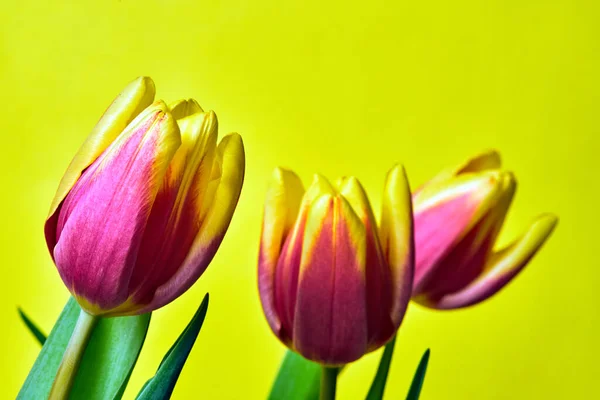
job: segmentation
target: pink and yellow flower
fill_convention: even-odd
[[[399,167],[388,176],[385,194],[381,240],[369,201],[360,183],[354,178],[342,178],[334,186],[317,174],[306,193],[301,182],[293,172],[283,169],[276,169],[266,198],[259,262],[259,292],[265,314],[272,331],[286,345],[306,358],[328,365],[340,365],[356,360],[368,352],[377,349],[393,337],[400,325],[409,301],[414,265],[413,237],[410,192],[404,171]]]
[[[504,248],[496,249],[496,242],[516,190],[516,180],[512,173],[502,170],[499,154],[493,150],[477,156],[458,166],[445,170],[431,180],[413,194],[416,253],[416,263],[413,290],[413,300],[431,308],[446,309],[465,307],[485,300],[503,287],[521,271],[551,234],[557,222],[557,217],[548,213],[538,216],[522,236]]]
[[[151,78],[141,77],[130,83],[109,107],[70,164],[57,190],[45,227],[47,244],[63,281],[85,311],[94,315],[112,316],[144,313],[158,308],[172,301],[188,289],[203,273],[219,247],[237,204],[244,176],[244,151],[241,137],[236,134],[227,135],[217,144],[217,120],[214,112],[204,112],[195,100],[181,100],[167,106],[163,101],[154,101],[155,88]]]

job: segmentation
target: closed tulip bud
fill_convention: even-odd
[[[88,314],[106,316],[131,315],[154,310],[172,301],[188,289],[206,269],[218,248],[232,217],[241,190],[244,172],[244,152],[241,137],[236,134],[227,135],[217,145],[217,120],[214,112],[204,112],[194,100],[182,100],[168,106],[161,101],[153,102],[155,89],[151,78],[143,77],[131,82],[109,107],[70,164],[59,186],[45,225],[46,241],[61,277],[70,291]]]
[[[497,292],[521,271],[551,234],[557,222],[557,216],[544,214],[537,217],[522,236],[503,248],[496,248],[497,239],[515,192],[516,182],[514,174],[502,170],[498,153],[492,151],[480,155],[459,166],[442,172],[413,194],[415,229],[416,259],[413,299],[426,306],[441,309],[450,309],[464,307],[483,301]]]
[[[391,339],[400,325],[409,301],[414,266],[412,249],[413,243],[410,191],[404,173],[397,173],[386,193],[386,202],[397,206],[392,210],[386,205],[383,210],[387,221],[384,235],[386,242],[382,247],[370,203],[360,183],[354,178],[340,179],[334,187],[324,178],[317,175],[306,193],[300,180],[293,172],[277,168],[267,194],[259,259],[259,292],[265,314],[272,331],[286,345],[308,359],[332,366],[346,364],[381,346]],[[388,247],[395,249],[390,264],[387,260],[385,252]]]

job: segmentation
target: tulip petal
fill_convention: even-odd
[[[221,172],[219,177],[212,176],[213,181],[208,185],[216,184],[217,186],[212,197],[203,202],[200,214],[205,216],[189,252],[181,265],[168,281],[157,288],[155,295],[151,303],[144,308],[146,312],[163,306],[179,296],[191,287],[204,271],[214,256],[227,230],[237,204],[242,187],[244,177],[245,161],[244,147],[241,137],[234,133],[224,137],[218,145],[215,163],[217,170]]]
[[[80,177],[83,171],[95,161],[100,155],[130,123],[133,119],[152,103],[155,93],[155,86],[150,77],[140,77],[128,84],[125,88],[107,109],[71,162],[60,183],[51,205],[45,228],[45,233],[48,246],[51,254],[56,243],[56,237],[57,209]]]
[[[278,318],[277,322],[278,330],[273,330],[283,343],[289,344],[291,340],[293,329],[300,265],[306,221],[313,201],[323,194],[334,195],[334,190],[328,180],[321,175],[315,174],[312,182],[304,196],[298,190],[293,198],[298,201],[302,199],[298,209],[295,213],[286,215],[291,220],[283,222],[286,227],[293,224],[293,228],[285,231],[283,247],[277,254],[273,254],[276,264],[273,290],[275,313]]]
[[[54,249],[54,257],[61,276],[66,285],[90,313],[101,314],[126,301],[127,288],[143,232],[150,210],[168,167],[169,163],[180,143],[179,131],[175,121],[168,112],[165,103],[157,102],[140,114],[106,150],[83,174],[66,197],[60,209],[57,225],[57,243]]]
[[[468,285],[481,274],[491,253],[515,193],[516,187],[516,181],[512,173],[502,171],[499,182],[499,190],[496,203],[449,252],[443,259],[440,266],[429,276],[429,283],[421,288],[428,298],[440,298],[449,293],[457,292]]]
[[[299,277],[304,234],[307,218],[307,209],[305,208],[300,214],[292,231],[288,236],[280,253],[275,272],[273,293],[275,304],[275,310],[280,322],[280,332],[274,331],[282,342],[290,346],[292,338]]]
[[[380,230],[382,247],[391,272],[392,294],[392,307],[390,313],[392,324],[396,328],[400,325],[410,300],[415,266],[415,242],[411,195],[407,176],[403,167],[399,165],[391,169],[387,174],[383,198],[381,224]]]
[[[485,268],[478,278],[465,288],[455,293],[447,295],[436,301],[431,299],[427,306],[442,309],[451,309],[465,307],[478,303],[488,298],[501,289],[517,275],[528,263],[546,241],[554,229],[558,221],[557,216],[546,214],[537,218],[523,236],[508,246],[492,255]]]
[[[337,182],[337,186],[340,194],[347,200],[360,220],[366,225],[370,225],[370,228],[376,227],[374,215],[371,207],[370,202],[364,189],[356,177],[344,177]],[[376,236],[377,232],[373,231]]]
[[[457,165],[452,168],[450,168],[446,171],[452,171],[452,176],[467,173],[475,173],[498,169],[501,167],[501,158],[499,153],[495,150],[487,150],[472,157]]]
[[[327,179],[323,176],[319,174],[314,174],[313,179],[304,196],[302,204],[300,209],[308,208],[319,197],[325,194],[328,194],[334,196],[336,193],[335,189]]]
[[[211,177],[215,156],[217,133],[217,121],[214,112],[193,114],[177,121],[181,131],[182,143],[172,160],[161,190],[158,194],[146,226],[136,264],[130,283],[133,304],[147,304],[151,302],[157,287],[170,279],[182,264],[190,249],[202,222],[200,219],[202,203],[206,198],[205,193]]]
[[[181,118],[177,121],[181,132],[182,144],[173,158],[168,171],[168,180],[165,185],[176,191],[180,208],[183,200],[187,198],[190,191],[190,186],[198,182],[194,179],[202,179],[202,186],[196,189],[198,195],[203,194],[208,183],[207,179],[211,178],[217,144],[218,130],[217,116],[211,111],[206,113],[202,112],[189,115]],[[199,200],[203,200],[203,196],[199,196]]]
[[[278,337],[281,333],[281,321],[276,310],[274,292],[276,267],[279,259],[280,251],[295,223],[304,191],[302,183],[296,174],[289,170],[281,168],[276,168],[267,192],[264,210],[258,268],[258,283],[259,293],[264,312],[270,327]]]
[[[488,173],[470,174],[463,174],[449,181],[425,187],[421,192],[413,196],[415,241],[415,248],[419,250],[416,254],[415,272],[413,286],[413,296],[422,294],[423,288],[427,286],[436,269],[440,267],[440,263],[448,253],[497,202],[501,186],[501,176],[499,172],[493,171]]]
[[[196,100],[192,99],[188,99],[186,100],[182,99],[169,104],[169,108],[171,111],[171,113],[176,120],[180,120],[181,119],[194,114],[203,112],[203,110]]]
[[[421,187],[416,190],[415,193],[421,191],[423,187],[433,184],[447,181],[452,178],[465,173],[477,173],[486,171],[499,169],[501,166],[501,158],[499,153],[495,150],[487,150],[468,159],[457,165],[444,169]]]
[[[385,343],[393,336],[397,327],[391,316],[396,303],[393,298],[394,287],[393,286],[392,273],[384,257],[379,238],[377,226],[371,206],[366,193],[358,180],[353,177],[341,179],[338,184],[340,193],[350,204],[365,228],[366,236],[366,252],[367,318],[369,350],[373,350]],[[410,297],[410,288],[412,284],[413,263],[409,265],[410,276],[404,278],[403,282],[409,290],[402,293],[406,297],[405,307]],[[412,242],[412,224],[411,227],[411,235],[405,239]],[[410,192],[408,192],[408,200],[410,206]],[[409,212],[407,216],[412,220]]]
[[[304,357],[330,365],[340,365],[359,359],[367,350],[367,327],[365,323],[367,316],[365,271],[366,251],[364,226],[348,202],[341,196],[334,197],[328,194],[324,194],[316,199],[310,208],[305,232],[298,287],[298,294],[294,320],[293,345]]]

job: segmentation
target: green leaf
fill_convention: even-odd
[[[120,399],[139,354],[145,338],[150,319],[150,313],[141,316],[108,318],[101,318],[93,333],[84,355],[74,383],[74,387],[69,399]],[[54,326],[18,395],[17,399],[40,399],[47,398],[53,381],[74,328],[81,309],[74,299],[70,298]]]
[[[269,400],[315,400],[319,399],[320,384],[321,378],[321,365],[306,359],[292,351],[288,350],[281,365],[270,394]]]
[[[199,333],[205,318],[208,307],[209,297],[207,293],[198,309],[190,322],[174,344],[165,355],[154,377],[147,381],[138,395],[136,399],[145,400],[158,400],[169,399],[172,393],[182,369]]]
[[[19,307],[18,310],[20,316],[22,320],[30,331],[41,345],[43,345],[47,338],[47,337],[29,317],[25,314],[23,310]]]
[[[319,400],[321,374],[321,368],[320,364],[312,362],[289,350],[288,349],[270,393],[269,400]],[[365,400],[382,400],[395,345],[396,336],[385,347],[377,372],[368,394]],[[427,349],[423,356],[415,373],[407,400],[417,400],[420,394],[431,350]]]
[[[381,358],[376,375],[373,381],[367,396],[365,400],[382,400],[387,380],[390,366],[394,350],[396,339],[395,335],[394,338],[387,343]]]
[[[73,330],[79,314],[79,307],[74,299],[70,298],[59,317],[55,325],[46,341],[16,399],[42,399],[47,398],[54,378],[59,366],[62,356]]]
[[[423,384],[426,372],[429,358],[430,354],[430,349],[427,349],[424,353],[420,361],[412,381],[411,386],[406,399],[409,400],[419,400],[420,394]]]

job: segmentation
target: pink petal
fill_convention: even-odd
[[[480,275],[492,251],[501,228],[515,193],[516,181],[511,173],[501,173],[499,191],[496,203],[476,224],[465,237],[461,239],[443,259],[429,277],[428,284],[422,287],[422,291],[427,294],[427,298],[440,298],[446,294],[458,291],[470,284],[476,277]]]
[[[366,242],[366,271],[367,333],[369,350],[374,350],[389,340],[395,333],[398,326],[392,320],[392,314],[395,307],[393,297],[393,281],[392,273],[384,257],[379,238],[378,231],[372,209],[366,193],[358,180],[353,177],[340,179],[339,185],[340,193],[350,204],[365,228]],[[412,276],[404,282],[407,289],[405,296],[407,305],[410,298],[410,289],[412,282]],[[408,192],[408,200],[410,203],[410,192]]]
[[[187,256],[201,224],[200,209],[212,172],[216,150],[217,124],[214,113],[199,113],[178,121],[182,132],[182,144],[172,161],[167,175],[153,207],[143,237],[137,261],[129,285],[133,298],[135,304],[150,304],[158,287],[168,281],[177,271]]]
[[[367,350],[367,322],[365,271],[366,252],[364,227],[345,199],[328,195],[320,196],[311,208],[305,232],[304,253],[302,257],[293,333],[294,346],[304,357],[330,365],[344,364],[360,358]]]
[[[467,286],[457,292],[445,295],[440,300],[432,300],[428,306],[441,309],[451,309],[465,307],[476,304],[488,298],[501,289],[517,275],[528,263],[546,241],[554,229],[558,220],[555,216],[547,214],[538,218],[523,236],[502,250],[492,256],[479,276]]]
[[[168,113],[164,104],[156,103],[135,119],[108,149],[86,170],[70,192],[60,208],[57,226],[57,244],[54,249],[54,257],[63,281],[77,297],[83,298],[93,309],[88,311],[98,314],[114,308],[127,300],[129,282],[145,226],[153,203],[169,162],[180,143],[179,134],[175,121]]]
[[[242,188],[245,169],[245,156],[243,143],[241,137],[237,134],[229,134],[222,139],[217,148],[215,167],[219,172],[217,176],[213,174],[206,193],[204,198],[211,201],[203,202],[199,211],[201,223],[190,248],[184,260],[167,281],[163,280],[156,290],[152,301],[144,307],[142,311],[151,311],[169,303],[187,290],[193,285],[206,269],[216,253],[224,237],[237,205]]]
[[[444,183],[427,187],[418,194],[413,196],[416,258],[415,273],[413,288],[413,296],[421,294],[443,259],[497,201],[500,185],[499,174],[495,172],[474,175],[466,174]]]
[[[299,217],[293,230],[288,236],[281,252],[275,272],[274,299],[276,312],[281,322],[281,330],[278,334],[279,338],[285,343],[291,343],[293,332],[293,325],[298,287],[298,282],[302,250],[303,239],[306,223],[307,213],[305,209]]]
[[[268,189],[264,208],[258,266],[258,289],[264,313],[271,328],[276,335],[284,340],[282,333],[282,324],[276,308],[275,293],[275,283],[276,269],[282,248],[289,233],[293,228],[297,218],[304,189],[298,176],[291,171],[278,167],[274,172]]]
[[[152,103],[155,93],[155,84],[149,77],[139,77],[128,84],[125,88],[110,105],[80,148],[69,165],[60,183],[51,205],[49,215],[45,225],[45,234],[48,247],[52,256],[56,243],[56,231],[58,219],[58,209],[85,169],[89,167],[112,143],[130,123],[139,114]]]

